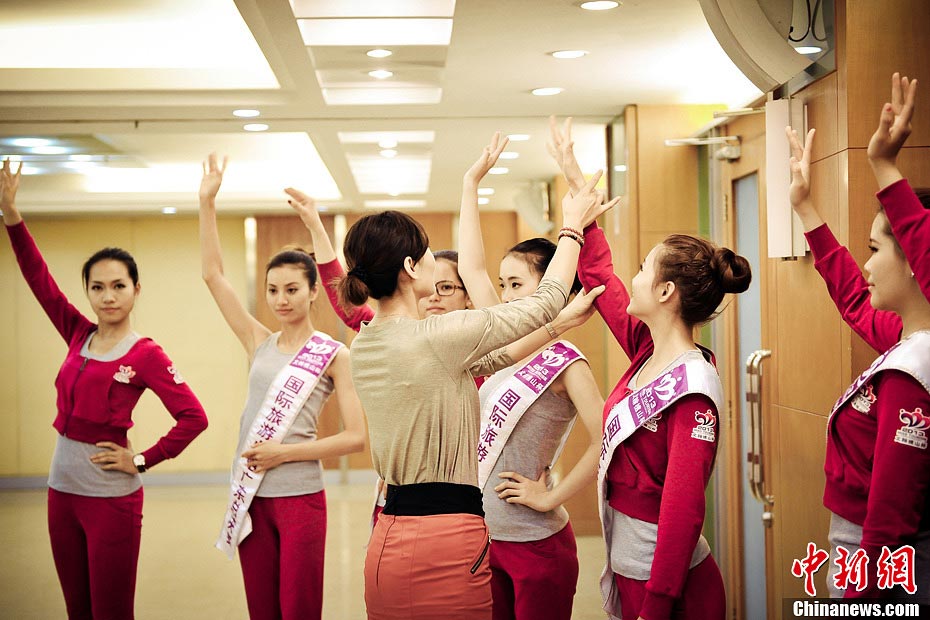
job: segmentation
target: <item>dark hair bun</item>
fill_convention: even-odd
[[[718,275],[724,293],[742,293],[749,288],[751,281],[751,268],[748,260],[725,247],[717,247],[711,259],[711,267]]]
[[[364,304],[370,296],[370,291],[368,286],[359,274],[355,270],[351,270],[337,286],[340,304],[346,309],[352,306],[360,306]]]

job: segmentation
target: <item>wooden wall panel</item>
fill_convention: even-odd
[[[791,106],[791,124],[801,137],[805,136],[804,121],[804,110],[807,106],[807,129],[815,128],[817,130],[812,153],[812,161],[816,162],[839,152],[840,148],[838,119],[837,72],[832,73],[813,83],[793,96]]]

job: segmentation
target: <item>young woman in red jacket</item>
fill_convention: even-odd
[[[814,129],[810,130],[803,147],[796,133],[786,128],[792,151],[790,204],[801,220],[818,270],[845,322],[880,355],[838,399],[828,423],[824,504],[832,513],[829,537],[832,547],[828,587],[833,598],[901,597],[925,603],[930,602],[930,452],[927,435],[930,416],[930,305],[915,275],[921,270],[926,283],[926,263],[909,263],[882,210],[874,218],[868,243],[873,256],[865,263],[866,279],[847,249],[841,246],[815,209],[810,197],[810,161]],[[883,109],[880,126],[869,146],[870,159],[892,158],[903,143],[902,130],[909,122],[916,89],[908,88],[908,110],[899,107],[896,121],[892,104]],[[888,577],[887,565],[892,556],[910,564],[901,583]],[[906,193],[903,180],[896,186],[886,186],[880,194],[884,203],[889,205]],[[863,554],[868,560],[864,574],[839,570]],[[911,237],[910,249],[916,258],[926,253],[926,245],[919,248]],[[901,104],[900,81],[894,99]]]
[[[56,380],[57,414],[53,425],[59,435],[50,468],[48,499],[48,522],[53,555],[70,619],[133,619],[134,590],[141,533],[143,494],[140,474],[164,460],[178,455],[208,424],[202,406],[160,346],[132,331],[130,316],[140,291],[137,265],[129,252],[116,248],[101,249],[85,262],[82,272],[85,290],[97,322],[92,322],[70,303],[57,285],[14,203],[22,167],[13,175],[8,159],[0,171],[0,210],[23,276],[43,309],[69,348]],[[155,392],[177,424],[150,448],[136,454],[127,438],[133,409],[147,387]]]
[[[701,533],[705,510],[705,490],[714,465],[719,437],[718,413],[723,405],[722,389],[712,353],[693,342],[693,328],[713,319],[726,293],[743,293],[751,283],[750,263],[730,250],[687,235],[672,235],[650,250],[631,284],[631,295],[614,272],[610,249],[603,231],[595,222],[586,228],[577,271],[584,287],[607,286],[594,304],[632,363],[605,402],[605,428],[598,474],[602,521],[609,560],[601,581],[606,610],[615,618],[657,620],[672,618],[721,619],[726,617],[725,594],[721,574]],[[569,120],[563,134],[552,119],[552,151],[573,191],[585,181],[572,151]]]

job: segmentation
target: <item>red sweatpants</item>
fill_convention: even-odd
[[[726,620],[726,600],[724,586],[719,568],[712,556],[708,554],[707,558],[689,570],[681,597],[675,601],[670,618],[674,620]],[[622,618],[638,618],[646,593],[646,582],[627,578],[614,573],[615,582],[619,590]]]
[[[250,620],[307,620],[320,619],[322,615],[324,558],[326,531],[326,508],[325,491],[289,497],[254,498],[249,509],[253,530],[239,545],[238,550],[244,581]]]
[[[544,618],[551,620],[570,620],[579,571],[575,537],[570,523],[557,533],[539,541],[522,542],[492,541],[490,554],[492,595],[493,599],[493,620],[534,620]]]
[[[482,517],[470,514],[446,514],[423,516],[401,516],[380,514],[369,541],[365,563],[365,600],[369,620],[491,620],[490,573],[488,559],[488,530]]]
[[[140,489],[124,497],[90,497],[60,492],[53,489],[48,490],[48,525],[52,551],[70,620],[131,620],[134,616],[134,596],[142,523],[143,490]]]

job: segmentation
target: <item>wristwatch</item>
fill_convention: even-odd
[[[132,462],[136,467],[139,473],[142,473],[146,471],[146,467],[145,456],[141,453],[137,453],[132,458]]]

